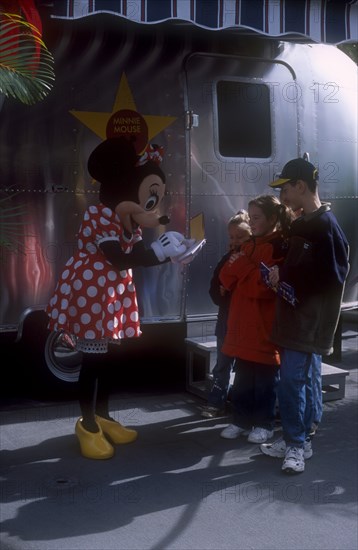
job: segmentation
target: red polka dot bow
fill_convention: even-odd
[[[149,161],[152,161],[159,165],[160,165],[163,159],[164,152],[164,148],[163,147],[156,144],[148,144],[144,152],[139,158],[136,165],[141,166],[145,164]]]

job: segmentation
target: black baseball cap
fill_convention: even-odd
[[[286,163],[278,179],[270,183],[269,186],[274,188],[279,187],[286,183],[290,181],[294,181],[301,180],[308,182],[312,182],[317,181],[318,177],[318,171],[313,164],[306,160],[302,158],[298,158],[290,161]]]

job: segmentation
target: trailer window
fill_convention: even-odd
[[[218,81],[217,86],[217,106],[218,118],[219,152],[223,157],[243,157],[266,158],[271,156],[270,97],[269,88],[263,84],[228,81]]]

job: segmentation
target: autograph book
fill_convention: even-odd
[[[297,305],[298,301],[295,295],[295,291],[293,287],[287,283],[280,281],[276,287],[272,287],[269,281],[270,268],[261,261],[260,268],[262,277],[266,285],[274,290],[278,295],[289,303],[293,306]]]

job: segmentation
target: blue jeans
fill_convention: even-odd
[[[316,354],[291,350],[284,348],[280,351],[281,360],[280,379],[278,390],[278,396],[281,420],[283,431],[283,436],[287,445],[303,448],[305,439],[309,436],[312,423],[315,419],[314,417],[315,403],[319,405],[319,399],[317,396],[317,389],[319,385],[320,373],[320,356]],[[317,375],[319,369],[319,377]]]
[[[234,424],[245,429],[250,429],[253,427],[260,427],[271,431],[274,427],[276,395],[279,376],[279,367],[275,365],[270,365],[252,362],[238,358],[236,365],[236,373],[232,391],[232,397],[231,399],[233,407]]]
[[[321,420],[323,412],[322,393],[322,385],[321,370],[322,356],[317,354],[312,354],[312,374],[313,396],[313,420],[317,425]]]

